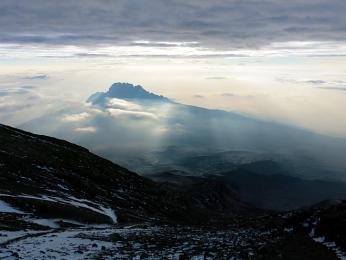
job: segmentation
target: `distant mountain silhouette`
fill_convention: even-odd
[[[146,91],[143,87],[139,85],[135,85],[128,83],[122,83],[118,82],[111,85],[111,86],[107,92],[97,92],[90,96],[87,101],[95,105],[100,105],[104,103],[105,99],[110,98],[127,99],[144,100],[153,101],[157,101],[170,102],[170,100],[163,96],[159,95]]]
[[[89,97],[88,101],[91,105],[86,107],[75,105],[45,115],[25,123],[21,127],[27,130],[54,136],[74,142],[89,148],[94,152],[141,174],[147,174],[164,171],[179,170],[200,176],[211,174],[217,174],[233,170],[241,164],[268,160],[278,162],[283,165],[289,175],[312,179],[332,179],[345,180],[346,163],[344,159],[346,151],[346,140],[318,134],[295,127],[270,121],[261,120],[234,112],[211,109],[182,104],[173,101],[167,98],[147,91],[142,87],[127,83],[114,83],[107,91],[95,93]],[[261,165],[267,169],[271,165]]]

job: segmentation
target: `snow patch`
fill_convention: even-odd
[[[59,184],[57,184],[58,187],[66,191],[69,191],[69,189],[63,185]]]
[[[44,195],[40,196],[24,195],[16,195],[4,194],[0,194],[0,196],[7,197],[25,198],[39,200],[43,200],[47,201],[60,203],[67,204],[77,207],[88,209],[103,215],[107,216],[112,220],[113,224],[117,224],[117,217],[115,213],[111,208],[105,207],[103,205],[84,199],[79,199],[69,195],[69,199],[65,198],[49,196]],[[9,208],[5,203],[4,205],[4,209],[8,209]],[[24,213],[22,212],[12,212],[15,213]],[[11,209],[14,210],[16,209]]]
[[[16,209],[9,204],[1,200],[0,201],[0,212],[5,213],[12,213],[21,214],[25,214],[25,212],[21,211],[17,209]]]
[[[39,165],[35,165],[35,167],[41,170],[47,171],[48,172],[52,172],[52,168],[50,167]]]
[[[112,220],[115,225],[117,222],[117,217],[113,210],[110,208],[106,208],[102,206],[100,206],[101,210],[103,210],[104,214],[108,216],[109,216]]]
[[[342,260],[346,260],[346,256],[344,252],[342,252],[340,248],[338,248],[335,242],[327,242],[325,236],[321,236],[319,237],[313,237],[313,239],[314,241],[323,245],[335,253],[338,258]],[[314,229],[310,234],[311,237],[313,233],[314,235]]]
[[[30,222],[43,226],[49,227],[52,228],[59,228],[60,226],[56,223],[54,219],[31,219]]]
[[[34,230],[26,231],[23,230],[19,231],[5,231],[1,230],[0,233],[0,245],[5,243],[11,240],[26,236],[26,235],[33,234],[45,233],[47,231],[32,231]]]
[[[88,259],[93,258],[96,254],[102,250],[101,247],[107,248],[116,247],[116,243],[102,241],[98,241],[77,237],[81,234],[88,233],[87,231],[79,230],[73,231],[66,231],[47,234],[37,237],[30,237],[11,244],[4,249],[0,254],[0,257],[11,257],[12,252],[17,252],[22,259],[48,259],[52,258],[57,259],[75,260],[82,259]]]

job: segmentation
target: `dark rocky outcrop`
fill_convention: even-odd
[[[71,143],[46,136],[37,135],[6,126],[0,125],[0,199],[26,212],[30,212],[42,217],[75,219],[79,221],[95,223],[114,222],[110,213],[114,211],[119,222],[165,221],[169,222],[192,223],[208,222],[221,219],[227,219],[231,216],[249,210],[245,204],[237,200],[237,195],[230,187],[220,182],[200,180],[187,187],[164,184],[158,184],[151,180],[140,176],[122,167],[91,153],[86,149]]]

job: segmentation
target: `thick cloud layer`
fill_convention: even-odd
[[[147,1],[125,0],[114,1],[106,0],[80,0],[68,1],[54,0],[50,1],[42,0],[1,0],[0,5],[0,42],[5,43],[65,44],[69,43],[79,45],[102,44],[152,45],[156,47],[175,47],[164,42],[188,42],[195,46],[197,41],[201,46],[220,48],[243,48],[256,47],[274,42],[283,41],[346,41],[346,17],[344,13],[346,9],[346,2],[342,0],[295,0],[289,1],[267,0],[251,0],[247,1],[231,0],[211,1],[207,0],[195,1],[185,1],[179,0],[167,1],[153,0]]]
[[[85,105],[69,105],[25,123],[20,127],[28,130],[62,138],[85,146],[98,154],[132,169],[143,173],[161,169],[167,165],[175,165],[180,163],[189,156],[203,155],[229,151],[243,158],[241,154],[246,153],[246,160],[250,161],[262,159],[269,159],[282,162],[290,166],[290,174],[311,178],[332,178],[345,179],[344,173],[346,168],[344,157],[346,146],[345,140],[318,135],[304,130],[266,121],[262,121],[220,110],[212,110],[176,103],[162,97],[160,100],[147,99],[145,94],[140,97],[135,91],[140,92],[145,90],[134,85],[117,83],[104,93],[105,98],[96,102]],[[123,99],[118,98],[119,92],[114,92],[114,87],[127,88],[134,96]]]

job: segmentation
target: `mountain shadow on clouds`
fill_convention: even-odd
[[[98,92],[90,96],[88,100],[89,106],[67,107],[62,110],[51,113],[20,126],[27,130],[53,136],[75,142],[88,148],[94,152],[141,174],[175,170],[181,170],[195,175],[216,174],[229,171],[242,164],[266,160],[278,162],[288,169],[288,175],[312,179],[338,179],[346,180],[346,163],[344,159],[346,152],[346,140],[321,135],[298,128],[273,122],[260,120],[235,113],[219,110],[214,110],[176,103],[165,97],[146,91],[143,87],[125,83],[115,83],[105,92]]]

